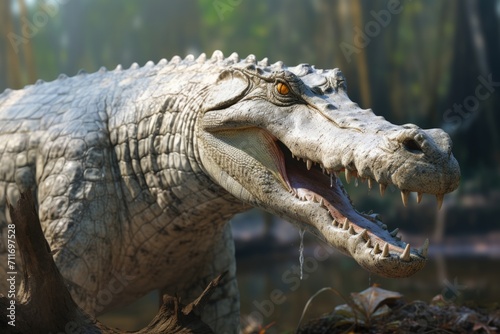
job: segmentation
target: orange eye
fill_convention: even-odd
[[[290,91],[289,87],[285,84],[280,82],[278,84],[277,82],[276,88],[277,92],[281,94],[282,95],[288,95]]]

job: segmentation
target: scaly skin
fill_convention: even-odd
[[[77,302],[90,313],[99,314],[112,307],[130,302],[156,288],[189,300],[197,296],[209,281],[222,271],[229,270],[227,282],[214,296],[202,317],[219,333],[237,332],[239,317],[238,295],[235,273],[234,248],[228,221],[230,217],[253,206],[263,208],[308,230],[352,257],[366,269],[383,276],[406,277],[419,270],[425,263],[426,248],[414,249],[386,230],[377,217],[360,214],[353,207],[337,175],[344,170],[347,178],[358,177],[385,185],[392,184],[401,189],[404,202],[411,191],[434,194],[441,200],[443,195],[457,188],[460,175],[458,164],[452,155],[450,138],[440,130],[422,130],[413,125],[396,126],[351,102],[347,96],[345,80],[339,70],[317,70],[307,64],[288,69],[280,63],[268,65],[266,60],[257,63],[252,55],[241,62],[235,53],[226,59],[217,51],[211,59],[187,57],[147,64],[140,69],[135,63],[129,70],[100,71],[33,85],[18,91],[6,91],[0,95],[0,222],[2,263],[6,263],[6,201],[15,202],[20,192],[31,188],[36,194],[41,222],[51,247],[58,250],[54,257]]]

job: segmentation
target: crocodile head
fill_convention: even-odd
[[[460,177],[459,166],[451,151],[452,144],[448,135],[440,129],[423,130],[413,124],[395,125],[350,101],[346,91],[346,81],[338,69],[320,70],[308,65],[285,67],[281,62],[269,66],[266,61],[256,62],[252,56],[241,62],[236,56],[224,59],[220,53],[211,57],[224,68],[204,96],[205,107],[201,114],[197,128],[201,163],[212,179],[240,200],[273,213],[309,231],[354,259],[369,271],[385,277],[408,277],[425,265],[428,241],[420,248],[412,248],[397,236],[397,230],[389,232],[377,215],[363,214],[356,211],[339,178],[339,173],[344,173],[347,181],[356,178],[367,182],[369,187],[378,183],[382,193],[389,184],[400,189],[405,205],[411,192],[416,192],[419,202],[423,193],[436,195],[439,206],[445,194],[457,189]]]

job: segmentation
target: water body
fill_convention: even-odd
[[[406,301],[421,300],[428,302],[436,295],[443,294],[450,303],[472,303],[478,305],[489,305],[500,301],[500,285],[498,284],[500,276],[500,259],[489,257],[465,257],[431,258],[422,271],[409,278],[401,279],[388,279],[369,274],[351,259],[341,255],[334,254],[324,258],[314,256],[319,253],[316,246],[308,246],[304,251],[303,276],[301,281],[295,252],[271,254],[241,258],[238,261],[238,279],[241,296],[241,310],[244,323],[254,319],[261,320],[264,326],[274,322],[275,324],[265,333],[279,333],[294,329],[309,298],[322,287],[332,287],[348,299],[351,292],[359,292],[367,288],[372,284],[377,284],[382,288],[402,293]],[[324,293],[313,301],[305,316],[306,320],[330,311],[336,306],[346,302],[332,293]],[[282,292],[280,298],[276,298],[276,291]]]
[[[490,305],[496,302],[500,304],[500,252],[484,252],[479,256],[471,255],[469,247],[462,252],[445,249],[430,248],[431,257],[423,270],[408,279],[386,279],[369,273],[358,265],[351,259],[321,245],[307,242],[307,237],[303,251],[302,274],[301,280],[301,265],[297,258],[297,251],[300,247],[300,240],[286,248],[276,248],[260,252],[253,252],[240,255],[237,259],[237,272],[241,303],[242,324],[248,323],[249,317],[262,321],[263,327],[274,322],[273,326],[266,330],[267,334],[289,332],[293,332],[299,320],[305,305],[310,297],[323,287],[333,287],[347,299],[351,292],[359,292],[367,288],[372,284],[378,284],[382,288],[402,293],[406,301],[421,300],[428,302],[438,294],[446,295],[450,303],[472,303],[476,305]],[[99,319],[108,325],[126,330],[133,330],[142,328],[152,320],[158,309],[158,293],[152,293],[127,307],[111,312]],[[305,316],[304,321],[331,311],[335,306],[346,303],[339,297],[327,292],[322,294],[313,301]],[[439,257],[438,254],[454,254]]]

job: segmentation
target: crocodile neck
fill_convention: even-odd
[[[122,232],[124,238],[120,252],[126,255],[119,258],[134,257],[139,264],[142,257],[155,256],[159,261],[168,254],[170,245],[163,241],[172,239],[172,235],[178,235],[178,240],[196,240],[202,244],[206,241],[206,249],[210,248],[214,235],[221,233],[222,229],[231,216],[248,208],[209,178],[200,162],[198,154],[196,127],[197,114],[200,110],[202,101],[196,93],[178,94],[172,90],[172,85],[189,85],[189,72],[186,81],[182,83],[182,74],[176,73],[170,77],[177,79],[174,84],[163,72],[161,76],[142,75],[137,79],[146,81],[138,85],[147,87],[138,93],[132,89],[132,83],[137,88],[137,81],[128,79],[117,80],[114,89],[122,90],[107,100],[109,115],[108,126],[117,161],[115,165],[124,209],[122,216],[125,221]],[[130,81],[131,86],[119,84],[125,80]],[[159,94],[155,92],[169,92]],[[199,261],[205,261],[200,257]]]

